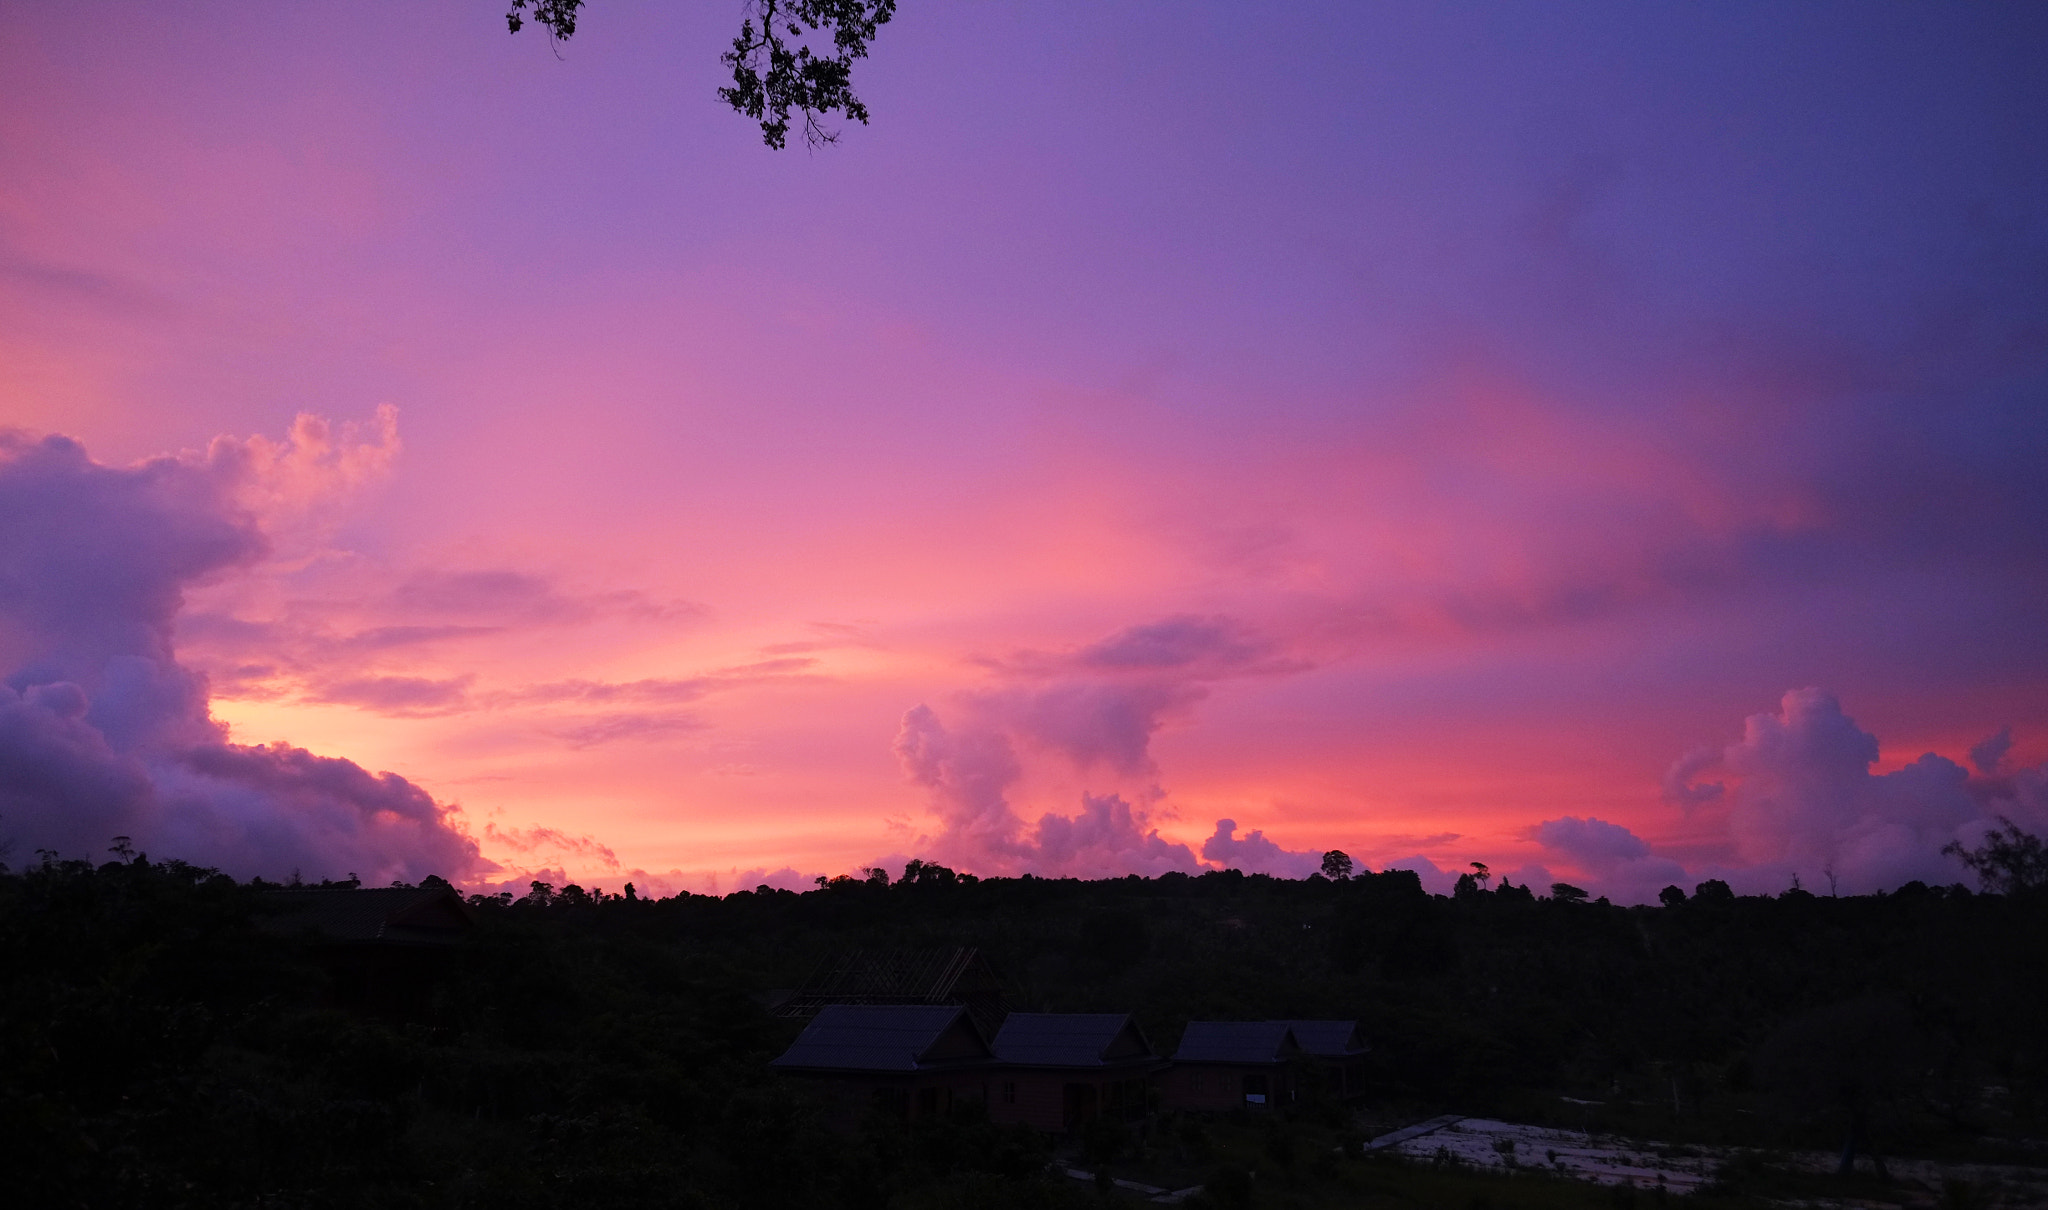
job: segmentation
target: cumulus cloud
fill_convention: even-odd
[[[965,698],[971,712],[1031,746],[1062,757],[1083,769],[1098,768],[1129,778],[1155,774],[1149,747],[1152,736],[1174,717],[1202,700],[1216,681],[1290,671],[1302,665],[1281,655],[1274,643],[1231,618],[1177,614],[1156,622],[1130,627],[1093,644],[1063,652],[1026,651],[982,662],[1005,678],[1005,684]]]
[[[1622,903],[1650,902],[1665,885],[1684,885],[1689,875],[1679,862],[1653,853],[1650,845],[1624,826],[1596,818],[1567,816],[1541,822],[1533,830],[1533,838],[1554,857],[1562,859],[1576,878],[1591,883],[1598,892]],[[1547,889],[1543,883],[1535,885],[1539,893]]]
[[[1146,679],[1130,682],[1097,682],[1074,680],[983,695],[977,702],[980,714],[1001,717],[1012,731],[1036,745],[1062,755],[1083,768],[1099,766],[1126,777],[1150,776],[1156,772],[1149,750],[1150,739],[1171,712],[1197,702],[1206,692],[1200,685]]]
[[[1939,851],[1952,840],[1973,846],[2002,817],[2034,831],[2048,830],[2048,766],[2005,771],[2014,737],[2006,727],[1970,748],[1975,773],[1933,752],[1888,773],[1872,772],[1880,757],[1879,740],[1848,717],[1835,695],[1811,687],[1784,693],[1776,711],[1752,715],[1736,743],[1695,749],[1673,763],[1663,779],[1664,800],[1688,811],[1695,823],[1720,826],[1720,854],[1688,868],[1618,823],[1572,816],[1543,821],[1529,832],[1569,879],[1621,902],[1648,902],[1666,884],[1689,889],[1700,879],[1722,878],[1744,893],[1775,893],[1798,881],[1808,888],[1862,894],[1910,881],[1954,882],[1964,871]]]
[[[1101,876],[1193,869],[1196,863],[1189,848],[1161,838],[1147,810],[1116,795],[1083,795],[1080,812],[1070,816],[1046,811],[1029,828],[1007,797],[1024,772],[1011,739],[994,725],[949,729],[928,706],[919,705],[905,715],[895,743],[896,754],[911,782],[926,788],[939,829],[927,838],[932,858],[988,874],[1031,872]]]
[[[991,873],[1018,870],[1097,876],[1198,868],[1192,850],[1159,835],[1156,822],[1170,816],[1149,745],[1156,732],[1201,700],[1219,680],[1292,672],[1306,665],[1284,654],[1275,642],[1232,618],[1174,614],[1065,652],[1027,651],[980,662],[1003,679],[997,686],[960,697],[958,725],[949,728],[928,705],[907,713],[895,744],[909,779],[929,791],[929,806],[940,827],[930,840],[945,857]],[[1077,814],[1044,813],[1028,825],[1009,800],[1031,762],[1048,759],[1086,776],[1124,783],[1118,791],[1083,792]],[[1249,845],[1244,862],[1299,864],[1262,835],[1236,840],[1233,824],[1225,840]]]
[[[1603,865],[1639,860],[1650,855],[1649,846],[1625,827],[1594,818],[1567,817],[1541,822],[1535,830],[1535,838],[1544,846],[1589,863]]]
[[[1193,868],[1192,856],[1186,845],[1165,840],[1152,825],[1150,813],[1113,794],[1101,795],[1083,794],[1080,811],[1069,817],[1050,812],[1040,815],[1031,837],[1036,856],[1049,870],[1082,877],[1110,877],[1131,873],[1150,875]]]
[[[389,414],[380,414],[377,441],[301,418],[287,442],[217,440],[205,455],[156,458],[127,468],[99,465],[69,438],[0,434],[0,836],[24,848],[92,857],[122,834],[142,848],[242,874],[360,875],[370,880],[469,875],[484,867],[475,845],[430,796],[402,778],[281,744],[255,747],[233,744],[209,714],[207,679],[178,662],[172,640],[174,622],[189,588],[251,566],[270,550],[257,510],[291,510],[375,472],[396,448]]]
[[[206,453],[207,467],[215,480],[231,491],[234,501],[276,528],[319,515],[321,506],[336,495],[382,477],[400,451],[396,409],[387,404],[380,406],[367,426],[350,422],[337,426],[323,417],[307,414],[297,416],[285,440],[275,441],[261,434],[241,439],[225,436],[214,439]]]
[[[983,872],[1037,872],[1098,876],[1197,869],[1194,852],[1159,835],[1156,823],[1168,815],[1149,744],[1159,729],[1202,700],[1219,680],[1284,673],[1304,666],[1254,629],[1227,617],[1181,614],[1127,628],[1094,643],[1063,651],[1025,651],[979,661],[1002,679],[992,688],[961,696],[956,726],[947,726],[929,706],[919,705],[905,716],[894,749],[910,781],[925,788],[939,831],[927,839],[937,856]],[[1088,776],[1124,783],[1118,791],[1084,792],[1076,814],[1045,812],[1029,823],[1010,802],[1030,763],[1048,759]],[[1260,833],[1237,840],[1233,826],[1225,832],[1226,844],[1248,845],[1237,864],[1296,868],[1302,855],[1285,853]]]
[[[1237,822],[1228,818],[1216,820],[1213,834],[1202,844],[1201,856],[1220,867],[1238,869],[1248,873],[1263,873],[1288,878],[1303,878],[1321,869],[1322,852],[1289,851],[1265,836],[1262,830],[1255,829],[1240,837],[1236,835]]]
[[[744,869],[730,868],[724,871],[710,871],[688,876],[677,871],[666,877],[644,876],[649,880],[636,884],[662,886],[672,879],[675,891],[687,891],[700,894],[722,895],[745,891],[755,891],[761,887],[802,893],[815,889],[816,874],[806,874],[788,866],[775,868],[759,867]]]
[[[1725,787],[1719,782],[1696,782],[1698,775],[1717,766],[1723,757],[1719,748],[1710,745],[1698,748],[1677,759],[1665,773],[1662,784],[1665,801],[1683,807],[1692,807],[1715,801],[1724,793]]]
[[[1973,765],[1981,776],[1990,777],[1997,774],[2012,746],[2013,740],[2010,726],[2005,728],[1970,747],[1968,754]]]
[[[2002,731],[1971,750],[1981,775],[1973,778],[1964,766],[1931,752],[1888,774],[1871,772],[1880,755],[1877,737],[1858,726],[1831,693],[1811,687],[1785,693],[1776,712],[1755,714],[1746,721],[1742,737],[1710,761],[1688,758],[1674,801],[1726,799],[1719,809],[1734,856],[1750,870],[1798,874],[1811,885],[1832,871],[1842,892],[1866,892],[1914,880],[1953,882],[1961,870],[1939,851],[1949,841],[1975,842],[2000,814],[2037,830],[2048,824],[2048,801],[2039,790],[2046,779],[2041,769],[2021,770],[2009,776],[1988,775],[2003,764],[2011,737]],[[1732,782],[1725,796],[1705,795],[1689,780],[1716,766]]]

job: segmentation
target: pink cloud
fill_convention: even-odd
[[[9,841],[70,856],[98,856],[114,835],[130,836],[138,847],[243,874],[323,876],[354,872],[375,881],[437,874],[462,879],[487,866],[447,809],[407,780],[282,744],[254,747],[232,744],[209,714],[206,678],[179,664],[172,643],[172,626],[188,585],[248,567],[266,551],[263,534],[243,501],[252,482],[281,473],[290,481],[277,492],[300,492],[329,471],[346,480],[356,469],[344,459],[337,470],[322,454],[296,459],[321,428],[301,423],[289,448],[219,441],[207,458],[159,458],[126,468],[100,466],[66,438],[0,437],[0,668],[0,827]]]
[[[959,695],[965,724],[949,728],[929,706],[917,706],[905,716],[894,749],[911,781],[927,790],[940,830],[932,839],[937,851],[986,870],[1106,875],[1195,868],[1193,851],[1160,835],[1157,822],[1170,817],[1151,752],[1152,737],[1167,723],[1204,699],[1216,682],[1294,672],[1308,665],[1283,656],[1278,643],[1233,618],[1177,615],[1117,631],[1106,639],[1062,651],[1024,650],[1002,660],[981,660],[1003,683]],[[1083,791],[1076,815],[1044,812],[1029,827],[1009,800],[1033,761],[1052,761],[1083,777],[1095,775],[1139,783],[1136,803],[1120,793]],[[1260,833],[1238,841],[1226,831],[1205,846],[1203,857],[1215,861],[1221,851],[1262,868],[1299,865],[1299,855],[1282,852]]]
[[[2013,745],[2012,729],[2008,726],[1970,747],[1968,755],[1978,774],[1985,777],[1992,777],[1998,773]]]
[[[1553,859],[1562,860],[1575,878],[1592,884],[1590,888],[1621,903],[1654,902],[1659,891],[1669,885],[1689,886],[1687,871],[1678,861],[1653,854],[1651,846],[1624,826],[1596,818],[1567,816],[1538,823],[1532,835]],[[1524,872],[1525,879],[1547,878],[1550,872],[1541,866]],[[1548,882],[1531,883],[1539,895],[1548,893]]]
[[[1304,878],[1320,869],[1322,852],[1289,851],[1267,838],[1262,830],[1253,829],[1241,837],[1235,835],[1237,823],[1230,819],[1219,819],[1211,836],[1204,841],[1200,851],[1204,859],[1222,868],[1236,868],[1248,873],[1263,873],[1286,878]]]
[[[976,726],[957,732],[947,728],[928,707],[918,706],[905,715],[894,749],[909,779],[928,790],[939,830],[928,839],[931,857],[982,874],[1038,873],[1107,876],[1131,872],[1156,873],[1196,866],[1191,851],[1160,836],[1149,811],[1114,795],[1083,795],[1081,809],[1072,816],[1045,811],[1028,829],[1007,798],[1023,771],[1007,735],[988,726]]]
[[[1938,883],[1955,881],[1960,869],[1939,850],[1950,841],[1973,843],[2000,813],[2036,828],[2048,825],[2048,805],[2039,794],[2043,770],[2026,768],[2007,778],[1977,776],[1947,758],[1930,752],[1891,772],[1874,773],[1880,754],[1877,737],[1854,723],[1832,693],[1812,688],[1786,692],[1776,712],[1755,714],[1746,719],[1742,738],[1721,750],[1715,760],[1688,756],[1674,796],[1679,802],[1709,803],[1722,796],[1701,794],[1688,778],[1718,766],[1732,781],[1717,816],[1742,865],[1728,867],[1737,874],[1797,873],[1811,886],[1831,872],[1843,891],[1868,892],[1916,879]],[[2003,759],[2010,737],[2004,733],[1977,747],[1994,767]]]
[[[469,688],[475,678],[467,676],[444,679],[404,676],[373,676],[325,681],[306,696],[317,702],[351,705],[393,716],[413,717],[459,710],[467,707]]]

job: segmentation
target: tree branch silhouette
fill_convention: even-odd
[[[838,142],[839,132],[826,123],[834,113],[865,125],[870,111],[852,89],[853,63],[865,56],[880,27],[893,18],[897,0],[746,0],[742,28],[720,60],[732,73],[732,84],[717,89],[717,96],[737,113],[758,123],[766,146],[784,149],[795,115],[800,115],[803,140],[811,149]],[[557,44],[574,36],[585,0],[510,0],[506,16],[509,32],[518,34],[529,20],[545,29]]]

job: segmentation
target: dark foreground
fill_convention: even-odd
[[[405,967],[403,987],[366,990],[277,920],[264,889],[182,865],[135,859],[103,865],[51,862],[0,877],[0,1121],[18,1204],[45,1206],[633,1206],[982,1207],[1141,1204],[1136,1196],[1063,1175],[1072,1166],[1165,1187],[1207,1186],[1189,1205],[1399,1207],[1751,1206],[1847,1199],[1882,1205],[2016,1206],[1996,1183],[1880,1177],[1868,1156],[2048,1165],[2048,1057],[2048,897],[1910,888],[1888,896],[1725,898],[1630,909],[1489,892],[1433,899],[1402,875],[1295,882],[1227,874],[1105,881],[965,880],[929,866],[910,881],[653,901],[567,888],[514,901],[473,899],[474,935]],[[1163,1052],[1190,1018],[1358,1017],[1373,1043],[1372,1093],[1360,1102],[1311,1102],[1271,1116],[1167,1117],[1055,1141],[961,1117],[908,1125],[876,1119],[851,1135],[821,1127],[803,1089],[766,1071],[799,1026],[766,1013],[759,992],[795,986],[819,959],[850,946],[928,947],[978,945],[1011,980],[1016,1008],[1134,1012]],[[1533,1162],[1510,1173],[1362,1149],[1376,1132],[1445,1111],[1655,1139],[1669,1149],[1744,1148],[1695,1196],[1591,1186]],[[1797,1153],[1839,1152],[1852,1135],[1861,1159],[1850,1177],[1795,1163]]]

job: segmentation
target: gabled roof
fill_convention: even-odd
[[[986,1062],[994,1056],[965,1007],[948,1005],[828,1005],[821,1008],[789,1049],[770,1064],[781,1069],[854,1072],[911,1072]]]
[[[1000,1062],[1021,1066],[1054,1067],[1096,1067],[1147,1062],[1158,1057],[1128,1014],[1010,1013],[994,1041],[994,1051]]]
[[[1301,1051],[1287,1022],[1190,1021],[1174,1056],[1175,1062],[1207,1062],[1241,1064],[1276,1064]]]
[[[1368,1048],[1360,1035],[1358,1022],[1354,1020],[1290,1020],[1275,1023],[1288,1025],[1303,1053],[1321,1057],[1345,1057],[1364,1053]]]
[[[324,941],[359,943],[447,944],[463,940],[475,927],[474,919],[459,895],[450,888],[429,886],[418,888],[332,889],[283,889],[266,892],[265,903],[274,910],[271,928],[290,935],[310,931]]]

